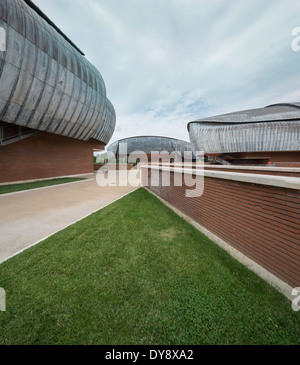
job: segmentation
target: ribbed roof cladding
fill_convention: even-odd
[[[0,121],[32,129],[61,135],[86,141],[93,138],[107,144],[114,132],[116,121],[114,109],[107,97],[104,81],[100,73],[82,54],[78,49],[31,1],[17,0],[0,0],[0,25],[5,31],[5,51],[0,50]]]
[[[247,152],[300,151],[300,102],[294,103],[286,103],[271,105],[264,108],[243,111],[216,116],[189,123],[188,128],[191,143],[195,151],[203,151],[207,154],[213,154]]]
[[[160,152],[166,151],[170,153],[177,151],[181,153],[185,151],[192,151],[192,147],[190,143],[186,141],[180,140],[173,138],[158,136],[136,136],[127,138],[116,141],[109,146],[108,146],[107,150],[116,154],[118,154],[119,149],[119,145],[122,143],[127,144],[127,150],[128,154],[137,151],[142,151],[149,154],[155,151]]]
[[[190,123],[223,123],[227,124],[231,123],[236,124],[252,123],[256,123],[278,121],[285,121],[300,120],[300,105],[299,101],[294,103],[278,104],[270,105],[264,108],[253,109],[249,110],[235,112],[201,119],[196,121],[193,121],[188,124],[188,129]]]

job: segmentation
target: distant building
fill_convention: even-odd
[[[242,111],[206,118],[197,121],[189,122],[188,127],[190,138],[194,150],[203,151],[210,160],[224,164],[249,164],[253,165],[260,164],[274,164],[277,166],[300,166],[300,103],[295,103],[277,104],[268,106],[264,108]]]
[[[107,151],[113,153],[117,158],[124,154],[124,150],[122,150],[122,146],[126,145],[126,151],[128,156],[134,152],[142,152],[146,155],[149,162],[151,162],[151,158],[158,162],[158,158],[161,157],[164,161],[164,156],[166,161],[170,161],[170,156],[172,160],[178,159],[178,162],[184,158],[184,153],[186,153],[186,158],[191,160],[193,156],[192,151],[192,146],[189,142],[173,138],[166,137],[160,136],[136,136],[122,139],[115,142],[108,146]],[[137,157],[140,154],[136,153]]]
[[[29,0],[1,0],[0,5],[0,26],[6,38],[5,49],[0,52],[0,182],[16,181],[93,172],[93,150],[103,150],[114,132],[116,120],[114,108],[106,96],[105,84],[98,70],[86,59],[81,51],[55,25],[46,15]]]

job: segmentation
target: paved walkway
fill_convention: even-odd
[[[127,194],[137,188],[129,186],[121,187],[99,187],[96,182],[96,174],[86,175],[89,180],[68,184],[27,191],[5,195],[0,195],[0,263],[18,252],[35,243],[98,210]]]

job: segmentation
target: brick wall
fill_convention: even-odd
[[[234,158],[247,159],[266,159],[278,166],[288,167],[286,166],[294,167],[300,167],[300,151],[282,151],[278,152],[274,151],[268,151],[266,152],[258,152],[230,153],[229,155]],[[207,154],[207,156],[217,156],[220,154]]]
[[[184,183],[180,186],[174,186],[173,179],[175,174],[171,172],[171,186],[148,186],[150,190],[230,245],[292,287],[300,287],[300,190],[276,187],[208,177],[204,177],[204,193],[201,197],[186,198],[185,194],[187,188]],[[144,177],[147,173],[151,178],[151,169],[142,169]]]
[[[93,172],[93,149],[104,149],[104,145],[100,142],[94,140],[84,141],[44,132],[29,138],[4,146],[0,147],[0,183],[45,178],[68,175],[89,173]]]

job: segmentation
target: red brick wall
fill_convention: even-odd
[[[186,186],[173,186],[171,177],[171,187],[147,187],[152,191],[207,229],[282,280],[293,287],[300,287],[300,191],[291,189],[283,188],[205,177],[204,182],[204,192],[201,197],[185,198]],[[147,174],[147,169],[142,170]],[[149,170],[149,177],[152,171]]]
[[[44,178],[93,172],[93,149],[104,149],[104,145],[100,142],[92,140],[86,142],[71,138],[43,132],[23,140],[4,146],[0,147],[0,183]]]

